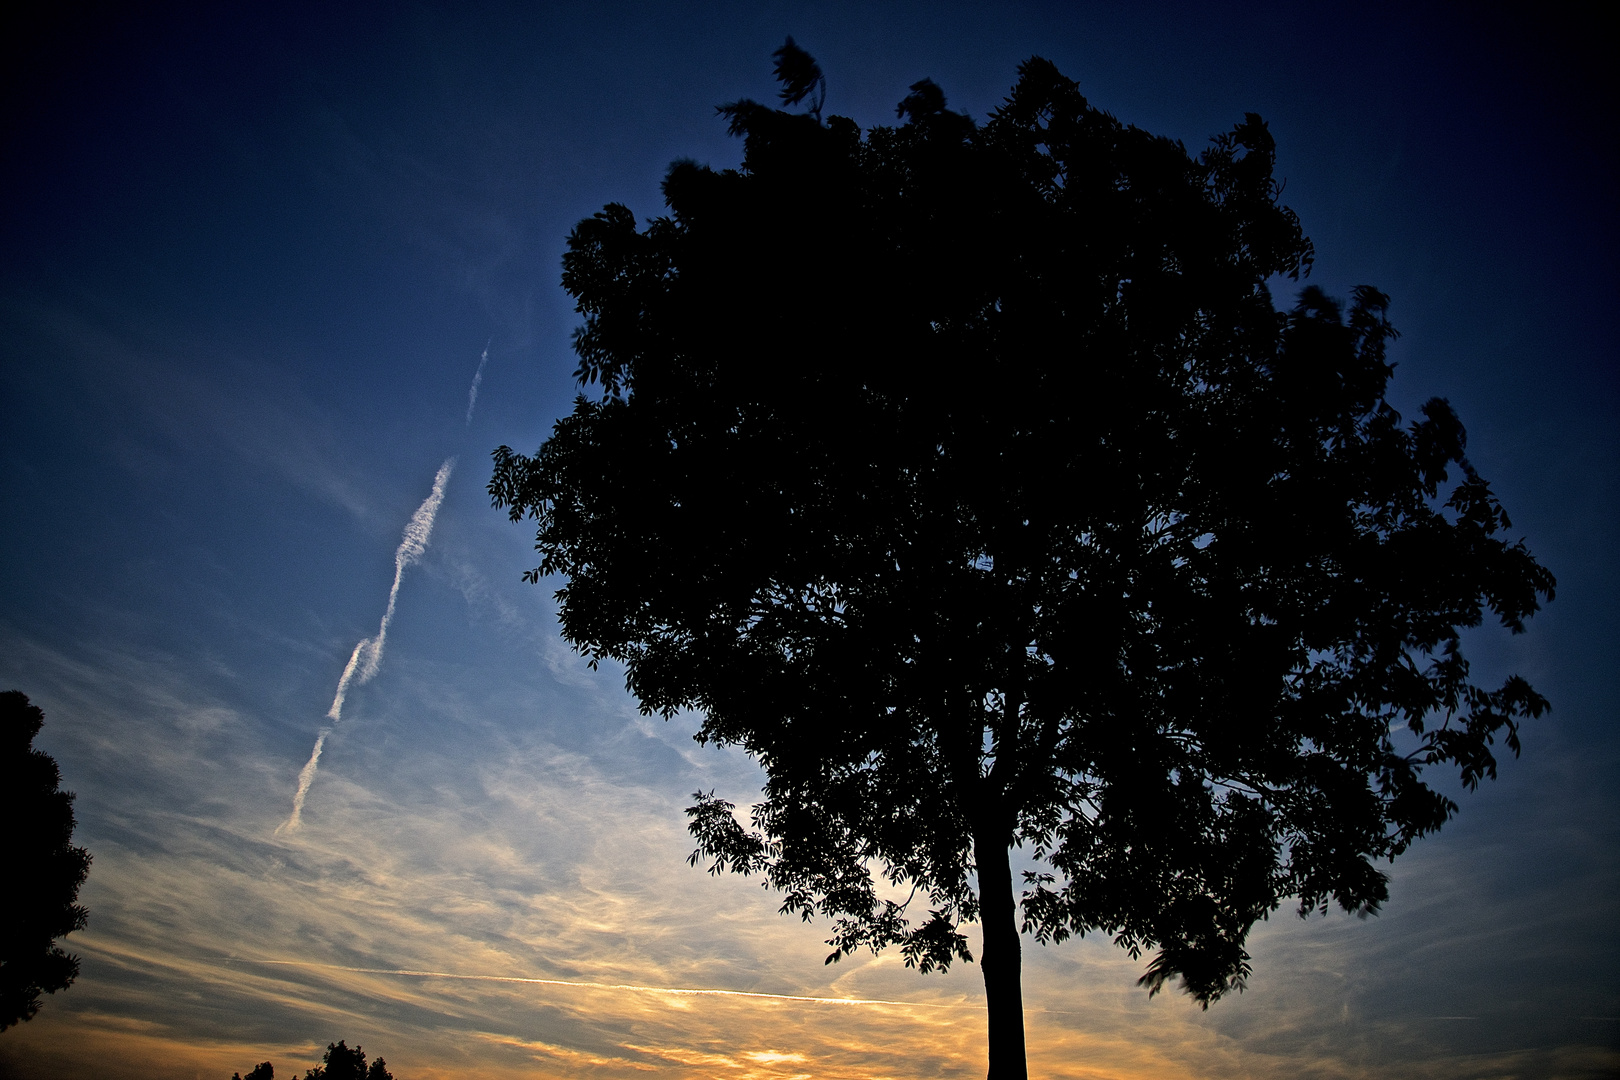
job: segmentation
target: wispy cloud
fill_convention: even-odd
[[[265,1059],[290,1072],[318,1061],[320,1047],[341,1037],[386,1056],[398,1076],[587,1079],[817,1076],[818,1080],[983,1076],[983,1028],[977,966],[922,977],[888,954],[822,967],[824,927],[777,916],[778,897],[741,878],[711,878],[686,866],[680,799],[706,779],[670,745],[632,724],[633,707],[554,680],[544,665],[454,682],[451,662],[399,651],[373,692],[391,719],[390,742],[350,740],[351,767],[323,776],[322,813],[305,821],[296,845],[269,835],[284,809],[288,748],[273,744],[256,695],[238,707],[198,689],[191,655],[48,654],[0,635],[0,666],[40,688],[55,752],[80,796],[82,839],[97,856],[85,897],[92,924],[67,942],[85,961],[81,981],[0,1045],[41,1077],[85,1075],[98,1061],[161,1062],[171,1071],[227,1076]],[[1098,937],[1024,951],[1031,1072],[1061,1080],[1250,1077],[1260,1080],[1452,1080],[1464,1076],[1598,1077],[1613,1071],[1612,1022],[1586,1024],[1587,1044],[1532,1051],[1517,1037],[1465,1059],[1455,1028],[1532,1026],[1509,978],[1481,980],[1480,956],[1523,965],[1510,939],[1569,942],[1546,962],[1575,966],[1590,944],[1574,922],[1554,938],[1525,923],[1588,909],[1608,892],[1599,870],[1547,892],[1494,894],[1445,836],[1396,866],[1395,897],[1381,920],[1277,918],[1259,928],[1252,988],[1204,1014],[1178,994],[1149,999],[1134,985],[1142,965]],[[1602,1001],[1569,1012],[1609,1017]],[[436,601],[458,611],[462,600],[449,590]],[[1427,1017],[1477,1014],[1478,1025]],[[241,962],[254,956],[299,961],[277,965]],[[325,747],[362,729],[345,724]],[[1495,1012],[1472,1007],[1493,994]]]
[[[309,790],[313,782],[326,739],[331,734],[331,728],[322,728],[318,734],[309,758],[299,773],[293,803],[293,809],[288,819],[277,829],[278,833],[296,830],[301,823],[301,814]],[[353,655],[345,671],[344,682],[354,666],[354,658]]]
[[[437,472],[429,495],[417,509],[405,528],[395,556],[395,573],[377,635],[357,642],[341,675],[327,716],[335,725],[341,721],[343,709],[352,681],[357,678],[360,685],[369,682],[379,670],[388,631],[396,612],[397,600],[405,569],[419,561],[426,549],[455,459],[445,459]],[[301,823],[302,809],[315,776],[325,742],[331,731],[330,727],[320,730],[308,761],[300,771],[290,816],[276,831],[282,833],[297,830]]]
[[[484,369],[487,363],[489,354],[489,342],[486,342],[480,360],[469,388],[466,420],[467,426],[471,423]]]
[[[9,299],[0,301],[0,313],[9,318],[20,340],[53,356],[52,364],[29,377],[51,380],[88,409],[108,416],[104,447],[119,467],[138,476],[160,475],[181,460],[231,458],[257,472],[268,472],[322,501],[363,519],[374,511],[367,484],[357,478],[355,445],[342,437],[340,420],[329,405],[306,396],[286,358],[272,351],[196,337],[163,322],[158,316],[111,314],[95,305],[31,305],[21,310]],[[152,346],[153,338],[164,340],[161,350]]]
[[[849,1006],[888,1006],[935,1009],[982,1009],[981,1003],[965,1004],[768,993],[710,988],[649,986],[623,983],[609,983],[500,975],[455,973],[394,968],[358,967],[302,961],[268,960],[238,961],[276,966],[287,966],[432,979],[442,979],[508,983],[688,997],[730,997]]]
[[[418,508],[405,528],[395,556],[396,570],[379,631],[365,651],[360,679],[363,684],[374,677],[380,665],[388,629],[394,617],[403,573],[406,568],[417,563],[425,552],[455,459],[447,459],[438,470],[429,495]],[[336,722],[340,717],[340,700],[336,698],[329,716]],[[360,655],[358,648],[350,663]]]

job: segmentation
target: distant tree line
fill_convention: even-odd
[[[367,1057],[360,1044],[350,1049],[342,1039],[335,1044],[329,1044],[320,1065],[311,1067],[302,1080],[393,1080],[393,1075],[386,1067],[385,1059],[379,1057],[367,1067]],[[274,1069],[272,1063],[267,1061],[259,1064],[245,1077],[238,1073],[233,1073],[232,1080],[274,1080]]]

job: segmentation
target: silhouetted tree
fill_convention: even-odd
[[[535,580],[556,573],[563,635],[591,661],[619,660],[645,713],[700,712],[699,741],[743,746],[769,776],[747,825],[710,792],[689,810],[699,858],[783,890],[782,911],[834,919],[832,957],[896,944],[923,971],[971,956],[961,923],[980,922],[992,1077],[1024,1077],[1019,927],[1044,943],[1095,929],[1151,961],[1140,981],[1153,993],[1173,978],[1206,1006],[1249,976],[1248,929],[1291,897],[1301,910],[1374,911],[1388,895],[1380,861],[1441,826],[1457,807],[1423,781],[1426,766],[1454,766],[1469,788],[1496,772],[1495,741],[1518,753],[1517,723],[1547,704],[1518,676],[1491,690],[1471,683],[1458,635],[1489,612],[1514,633],[1554,589],[1465,455],[1463,426],[1443,399],[1407,425],[1386,402],[1387,297],[1363,286],[1345,309],[1313,286],[1278,313],[1266,282],[1308,273],[1314,252],[1273,178],[1274,140],[1252,113],[1198,156],[1098,111],[1048,62],[1034,58],[985,125],[952,111],[932,81],[915,83],[890,128],[736,102],[720,109],[746,144],[740,170],[673,164],[663,186],[670,213],[639,230],[629,209],[613,203],[572,231],[562,277],[585,319],[574,338],[582,396],[533,457],[496,450],[492,501],[538,523]],[[1015,845],[1036,863],[1018,896],[1008,852]],[[778,67],[797,96],[806,63]],[[905,904],[879,896],[884,883],[912,893]]]
[[[0,694],[0,820],[4,828],[5,914],[0,920],[0,1031],[33,1017],[42,1005],[40,995],[67,988],[78,975],[79,960],[56,946],[55,940],[85,926],[88,912],[74,901],[92,862],[88,851],[70,844],[75,823],[72,793],[60,790],[60,773],[54,758],[30,746],[43,725],[45,714],[22,693],[13,689]]]
[[[386,1069],[385,1060],[380,1057],[367,1068],[366,1057],[361,1046],[347,1048],[344,1039],[335,1044],[329,1044],[323,1058],[323,1065],[312,1067],[306,1074],[304,1080],[393,1080],[392,1074]]]
[[[393,1074],[387,1070],[385,1060],[380,1057],[367,1067],[365,1053],[360,1045],[349,1049],[343,1039],[335,1044],[329,1044],[323,1056],[323,1064],[312,1067],[305,1075],[304,1080],[393,1080]],[[234,1072],[231,1080],[273,1080],[274,1073],[273,1064],[267,1061],[257,1065],[245,1078]]]

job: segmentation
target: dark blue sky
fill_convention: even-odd
[[[42,739],[79,795],[80,839],[95,853],[81,982],[0,1041],[0,1060],[24,1075],[69,1075],[116,1052],[126,1075],[226,1075],[269,1056],[288,1071],[339,1036],[382,1050],[400,1075],[627,1075],[646,1064],[671,1075],[975,1075],[983,1071],[977,971],[926,980],[867,956],[824,970],[819,932],[776,917],[768,894],[688,869],[681,806],[697,786],[746,803],[758,779],[746,760],[689,744],[690,723],[644,721],[611,672],[592,675],[558,642],[547,590],[521,586],[530,538],[486,506],[487,452],[500,443],[531,450],[572,400],[571,305],[556,281],[568,228],[610,200],[653,215],[670,161],[738,162],[714,105],[773,93],[769,53],[790,33],[822,62],[829,113],[885,124],[910,83],[931,76],[956,108],[982,118],[1031,54],[1048,56],[1101,108],[1196,148],[1253,110],[1271,123],[1287,193],[1318,249],[1314,280],[1336,294],[1371,283],[1392,295],[1398,409],[1446,395],[1470,429],[1469,451],[1560,588],[1522,638],[1482,630],[1469,642],[1481,682],[1523,672],[1555,705],[1524,732],[1525,754],[1395,867],[1392,900],[1378,920],[1277,918],[1257,932],[1252,989],[1210,1011],[1134,989],[1138,965],[1097,941],[1029,951],[1032,1059],[1045,1075],[1602,1076],[1617,1066],[1617,644],[1616,137],[1597,25],[1504,9],[1160,5],[410,5],[54,13],[5,33],[6,100],[0,174],[0,676],[47,710]],[[449,457],[456,458],[425,556],[406,570],[377,678],[353,688],[310,786],[302,830],[276,835],[355,643],[378,632],[402,531]],[[364,968],[972,1005],[958,1013],[365,974]],[[487,342],[488,358],[470,422],[468,390]]]

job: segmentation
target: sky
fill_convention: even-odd
[[[0,163],[0,678],[46,711],[37,746],[57,758],[94,865],[81,895],[90,925],[67,940],[83,971],[30,1022],[0,1034],[0,1076],[223,1079],[266,1059],[291,1077],[340,1037],[386,1059],[397,1077],[969,1078],[985,1071],[983,993],[974,965],[923,977],[887,953],[824,966],[826,928],[783,917],[759,884],[690,867],[683,809],[700,788],[746,805],[762,776],[744,755],[694,744],[695,717],[644,718],[609,665],[594,673],[558,638],[551,584],[525,586],[533,534],[488,505],[489,452],[502,443],[530,453],[571,405],[575,314],[558,281],[567,230],[609,201],[654,216],[664,168],[680,157],[729,167],[742,155],[713,106],[773,94],[769,54],[791,33],[827,73],[826,113],[885,124],[913,81],[933,77],[955,108],[983,118],[1032,54],[1051,58],[1101,109],[1196,148],[1255,111],[1271,124],[1288,202],[1317,246],[1314,281],[1338,296],[1365,282],[1392,296],[1396,408],[1448,396],[1469,429],[1469,451],[1533,551],[1558,576],[1558,597],[1519,637],[1484,628],[1466,640],[1480,683],[1521,672],[1553,702],[1493,783],[1457,796],[1462,813],[1391,866],[1391,899],[1378,917],[1275,915],[1253,932],[1250,987],[1210,1008],[1134,985],[1145,965],[1096,937],[1045,948],[1026,938],[1025,986],[1032,1075],[1056,1078],[1590,1078],[1620,1071],[1620,728],[1618,420],[1613,102],[1597,25],[1476,6],[1041,4],[400,4],[56,7],[6,31]]]

